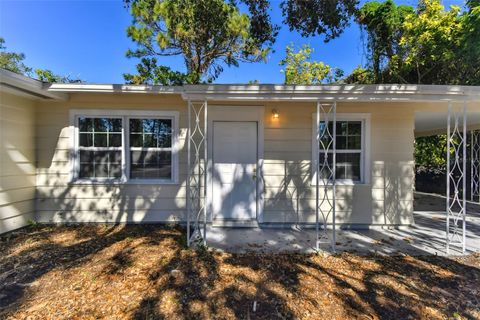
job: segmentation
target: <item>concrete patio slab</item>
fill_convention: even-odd
[[[446,239],[445,222],[445,197],[435,195],[415,193],[415,200],[414,225],[410,227],[390,228],[374,227],[368,230],[337,230],[337,252],[354,252],[358,254],[375,254],[446,255],[445,248]],[[315,230],[310,228],[231,228],[209,227],[207,233],[207,242],[209,247],[229,252],[247,252],[251,251],[264,252],[289,252],[310,253],[315,252]],[[480,252],[480,204],[469,203],[467,214],[467,231],[466,235],[467,253]],[[452,246],[449,255],[461,255],[461,248]],[[331,252],[330,245],[326,243],[322,245],[322,251]]]

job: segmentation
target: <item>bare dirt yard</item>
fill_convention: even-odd
[[[0,237],[0,319],[261,319],[480,319],[480,254],[456,258],[429,256],[360,256],[349,253],[329,256],[297,254],[263,254],[259,253],[233,254],[186,249],[184,231],[179,228],[148,225],[136,226],[110,226],[85,225],[81,226],[34,226]]]

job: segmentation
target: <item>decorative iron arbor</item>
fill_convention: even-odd
[[[188,101],[188,106],[187,152],[187,179],[186,183],[187,225],[187,245],[189,246],[193,243],[206,245],[207,219],[206,197],[207,161],[207,132],[208,126],[207,122],[208,110],[208,104],[206,100],[201,102]]]
[[[336,102],[325,104],[317,101],[316,116],[316,145],[317,147],[315,168],[316,182],[316,249],[319,250],[322,243],[331,243],[332,251],[335,252],[336,232],[336,138]],[[331,216],[332,222],[332,235],[330,236],[328,232],[328,221]],[[320,223],[322,223],[322,230],[320,230]]]
[[[480,130],[473,130],[471,133],[471,192],[471,201],[478,201],[480,204]]]
[[[449,103],[448,109],[447,126],[447,172],[446,215],[446,250],[448,255],[451,245],[456,245],[461,246],[463,254],[466,248],[466,185],[467,174],[466,170],[467,154],[467,122],[466,103],[460,106]]]

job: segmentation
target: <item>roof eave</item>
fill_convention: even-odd
[[[30,98],[36,99],[55,100],[59,100],[63,101],[68,100],[68,95],[64,93],[55,92],[51,92],[45,89],[45,83],[4,69],[0,69],[0,86],[3,91],[16,93]]]
[[[179,86],[167,86],[145,85],[134,85],[112,84],[67,84],[53,83],[49,84],[47,90],[51,92],[59,92],[80,93],[84,92],[93,93],[124,93],[169,94],[180,94],[183,92],[183,88]]]
[[[185,90],[182,95],[185,100],[263,100],[280,101],[278,100],[325,101],[339,100],[346,101],[466,101],[480,101],[480,87],[435,85],[333,85],[311,86],[287,85],[195,85],[185,86]]]
[[[271,84],[257,85],[225,84],[170,86],[146,85],[97,84],[49,84],[46,89],[50,92],[63,93],[131,93],[154,94],[180,94],[184,100],[242,101],[323,101],[327,102],[335,100],[342,101],[380,101],[403,102],[428,101],[432,102],[445,101],[480,101],[480,87],[476,86],[425,85],[401,84],[359,85],[323,85],[313,86],[291,85],[277,85]]]

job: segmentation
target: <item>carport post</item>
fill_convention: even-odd
[[[320,238],[329,239],[328,232],[328,219],[332,214],[332,237],[330,239],[333,253],[336,251],[336,161],[336,102],[323,104],[317,100],[316,117],[316,145],[315,149],[316,153],[315,158],[316,192],[316,249],[318,252],[321,242]],[[320,215],[322,216],[323,234],[320,235],[319,225],[320,223]],[[332,131],[330,133],[329,124],[332,123]],[[320,162],[320,153],[322,153],[323,158]],[[329,156],[333,160],[329,164]],[[323,192],[320,196],[320,186]],[[332,194],[330,199],[329,193],[330,189]],[[320,180],[320,174],[322,174],[322,178]]]
[[[207,244],[207,239],[206,241],[207,235],[207,181],[208,159],[208,151],[207,147],[208,135],[208,103],[205,98],[204,105],[204,148],[203,171],[203,204],[204,224],[203,243],[205,247]]]
[[[466,146],[467,142],[467,131],[466,120],[467,116],[466,109],[466,103],[465,101],[462,108],[454,107],[450,101],[448,108],[447,125],[447,176],[446,213],[446,251],[448,255],[451,244],[461,245],[463,254],[466,250],[466,174],[467,150]],[[461,230],[459,230],[459,222],[461,222]]]
[[[191,247],[192,241],[201,240],[204,246],[206,243],[207,221],[206,194],[207,190],[206,186],[207,182],[207,131],[208,121],[207,110],[208,106],[206,100],[201,102],[196,102],[189,100],[188,105],[187,147],[187,169],[186,192],[187,226],[187,245]],[[203,115],[203,124],[201,122]],[[193,230],[191,225],[193,222]]]
[[[316,113],[316,145],[315,164],[316,186],[316,211],[315,209],[316,217],[315,229],[316,231],[316,240],[315,244],[317,252],[319,249],[319,242],[318,244],[319,236],[319,179],[319,149],[318,151],[320,132],[320,102],[317,102]]]
[[[480,130],[472,130],[471,133],[471,201],[473,202],[477,200],[480,204]]]
[[[187,246],[190,247],[190,217],[191,213],[190,198],[190,166],[191,158],[190,154],[191,150],[190,135],[191,111],[191,102],[192,101],[188,100],[188,123],[186,136],[187,140],[187,168],[186,191],[186,197],[187,231]]]

